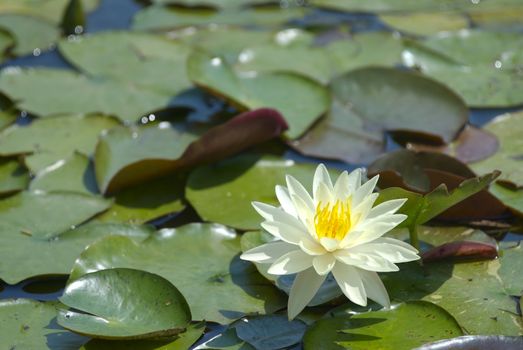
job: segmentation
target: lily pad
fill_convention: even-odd
[[[211,349],[216,350],[255,350],[255,348],[249,344],[242,340],[237,336],[235,328],[229,327],[223,332],[215,336],[201,344],[195,347],[195,350]]]
[[[122,169],[131,164],[147,159],[152,159],[156,160],[160,168],[170,165],[171,162],[177,159],[182,155],[186,148],[196,137],[195,135],[177,130],[168,122],[164,122],[148,127],[120,127],[114,128],[100,137],[95,153],[94,158],[96,178],[101,191],[105,193],[110,192],[114,192],[114,187],[121,187],[114,184],[113,179]],[[131,179],[126,179],[125,184],[132,184],[134,178],[140,178],[136,171],[121,174]],[[151,171],[151,169],[144,169],[144,171]],[[159,168],[157,172],[162,172]]]
[[[502,282],[504,291],[508,294],[518,297],[523,296],[523,281],[519,278],[521,270],[523,267],[523,250],[521,241],[514,245],[503,249],[503,253],[500,257],[500,261],[501,267],[496,272]],[[523,320],[519,323],[523,326]]]
[[[67,158],[59,161],[39,172],[31,182],[30,187],[31,190],[53,191],[69,191],[90,194],[94,194],[99,193],[94,175],[94,170],[88,157],[80,153],[76,152]]]
[[[437,33],[447,31],[454,31],[466,28],[469,26],[469,21],[465,16],[459,13],[415,12],[416,13],[383,14],[379,16],[380,20],[389,26],[402,32],[415,35],[425,36],[437,34]]]
[[[86,221],[95,215],[107,209],[110,205],[110,201],[102,198],[75,192],[24,192],[0,201],[0,225],[4,235],[28,235],[35,238],[48,239],[66,231],[67,230]]]
[[[3,60],[8,58],[8,51],[14,46],[15,42],[13,36],[8,31],[3,29],[4,28],[0,28],[0,62],[4,61]]]
[[[191,86],[186,74],[186,61],[191,48],[180,42],[168,39],[164,36],[151,34],[121,31],[123,32],[103,32],[98,34],[86,35],[77,40],[64,40],[59,43],[59,50],[64,57],[75,66],[90,76],[106,77],[125,82],[130,82],[134,85],[168,95],[174,95]]]
[[[34,17],[14,14],[0,14],[0,28],[6,29],[12,34],[16,44],[12,51],[12,53],[18,56],[29,54],[36,54],[39,52],[45,51],[51,47],[60,37],[60,33],[56,26],[46,21]]]
[[[455,338],[428,343],[413,350],[433,350],[449,348],[456,350],[479,349],[483,348],[488,349],[520,350],[523,346],[523,337],[516,337],[498,336],[492,335],[488,336],[482,335],[469,335]]]
[[[189,76],[195,84],[230,100],[241,109],[254,109],[264,107],[273,108],[277,110],[283,115],[289,126],[288,137],[292,139],[301,135],[327,110],[330,98],[328,93],[324,87],[304,77],[288,73],[259,74],[254,77],[245,77],[237,74],[223,58],[215,57],[202,51],[195,51],[188,60],[188,68]]]
[[[285,298],[271,283],[260,276],[253,265],[239,259],[240,247],[240,239],[235,232],[221,225],[202,224],[196,223],[173,229],[163,229],[140,244],[124,237],[108,237],[93,244],[81,254],[71,273],[70,282],[74,281],[86,273],[109,268],[122,267],[139,269],[163,276],[176,286],[186,297],[194,319],[225,323],[249,313],[270,313],[284,306]]]
[[[443,35],[421,42],[409,42],[403,53],[403,62],[406,66],[418,68],[425,74],[445,84],[462,96],[469,106],[478,107],[508,107],[523,103],[523,94],[521,90],[523,83],[523,76],[517,68],[523,60],[523,56],[519,53],[522,49],[523,41],[520,36],[515,33],[494,33],[464,30],[453,34]]]
[[[432,143],[451,142],[468,120],[468,111],[462,100],[450,90],[441,84],[417,74],[388,68],[370,67],[349,72],[333,80],[330,85],[334,100],[329,114],[301,139],[290,144],[299,151],[307,155],[336,159],[354,163],[365,163],[373,160],[385,150],[385,141],[384,132],[392,132],[395,136],[404,140],[422,140]]]
[[[306,330],[306,325],[302,322],[298,320],[290,321],[285,316],[277,315],[266,315],[264,316],[252,317],[244,318],[238,321],[234,326],[237,336],[257,349],[275,350],[287,348],[300,342]]]
[[[20,164],[16,159],[8,159],[0,159],[0,195],[8,194],[26,189],[30,181],[30,177],[28,173]]]
[[[493,134],[498,138],[500,146],[498,152],[492,156],[482,161],[470,164],[471,168],[478,173],[482,173],[490,171],[494,169],[502,171],[498,181],[502,182],[512,187],[519,188],[523,187],[523,141],[520,136],[523,131],[523,112],[515,112],[517,113],[505,114],[497,117],[483,127],[484,129]]]
[[[287,9],[282,9],[278,7],[241,8],[231,9],[224,11],[216,11],[211,9],[174,7],[155,5],[145,8],[136,14],[133,20],[132,29],[136,30],[159,31],[166,31],[182,27],[203,26],[211,24],[215,25],[264,26],[276,26],[304,16],[306,12],[305,8],[294,7]]]
[[[45,19],[55,24],[59,24],[62,19],[62,15],[70,0],[3,0],[0,6],[0,13],[13,13],[27,15]],[[82,0],[82,4],[85,11],[89,12],[95,9],[101,0]]]
[[[55,302],[43,302],[26,299],[5,299],[0,301],[0,346],[5,349],[31,349],[68,350],[77,349],[89,339],[81,336],[63,329],[55,323],[59,303]]]
[[[37,116],[46,117],[56,115],[78,113],[82,114],[93,113],[103,113],[116,116],[123,120],[132,122],[136,121],[141,117],[151,112],[165,108],[169,103],[170,95],[142,89],[129,83],[108,79],[92,78],[78,74],[68,70],[47,68],[29,68],[25,69],[14,67],[9,67],[0,72],[0,90],[13,100],[21,101],[17,106]],[[48,87],[52,83],[53,89]]]
[[[244,230],[258,230],[262,219],[251,206],[251,201],[261,201],[268,204],[274,205],[278,204],[274,189],[276,185],[285,183],[285,175],[289,174],[297,178],[307,188],[311,187],[314,168],[309,165],[298,165],[291,161],[269,156],[262,157],[254,155],[245,155],[208,166],[198,168],[191,173],[187,182],[186,195],[187,199],[204,221],[217,222],[232,227]]]
[[[77,114],[72,116],[55,117],[35,120],[28,125],[13,125],[0,132],[0,155],[5,156],[32,153],[25,158],[26,164],[33,172],[37,172],[60,160],[68,158],[73,152],[77,151],[88,156],[92,154],[101,131],[120,125],[115,118],[99,115],[82,116]]]
[[[133,349],[156,350],[185,350],[190,348],[200,337],[205,329],[205,323],[199,323],[197,324],[188,326],[186,331],[180,334],[173,339],[165,340],[133,340],[125,341],[121,340],[115,341],[96,339],[91,340],[78,350],[124,350]]]
[[[118,224],[88,224],[67,231],[50,239],[42,239],[8,231],[0,235],[0,254],[3,258],[0,262],[0,279],[10,284],[16,284],[31,277],[35,277],[55,275],[68,275],[76,259],[86,247],[100,238],[110,235],[121,235],[137,240],[143,240],[155,231],[145,226],[138,226]],[[16,261],[16,264],[11,263]]]
[[[412,348],[430,341],[458,336],[463,334],[460,326],[452,316],[442,308],[426,301],[411,301],[396,306],[390,310],[383,310],[323,319],[315,323],[306,333],[304,339],[304,349],[344,349],[363,350],[372,349],[393,350],[403,348]]]
[[[171,336],[184,332],[191,319],[191,312],[184,297],[175,286],[162,277],[148,272],[123,268],[116,268],[89,273],[68,284],[65,289],[63,295],[59,298],[62,303],[75,310],[60,310],[57,320],[60,325],[77,333],[88,335],[96,338],[109,339],[136,339],[159,338]]]
[[[490,186],[490,192],[497,198],[505,205],[511,209],[516,215],[523,216],[523,188],[516,189],[495,183]]]

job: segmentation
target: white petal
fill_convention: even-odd
[[[337,178],[336,182],[334,185],[333,192],[336,200],[338,200],[345,201],[352,193],[349,189],[349,176],[347,171],[343,171],[341,175]]]
[[[362,280],[367,297],[387,308],[390,307],[390,301],[389,296],[386,289],[381,280],[376,272],[367,271],[363,270],[358,270],[359,273]]]
[[[316,206],[321,203],[322,207],[334,201],[334,197],[332,190],[324,183],[319,183],[315,192],[314,197],[314,202]]]
[[[363,169],[359,168],[358,168],[354,170],[348,175],[347,184],[348,182],[348,192],[352,195],[359,189],[361,185],[362,175]]]
[[[306,306],[312,299],[326,278],[326,275],[318,275],[312,267],[302,272],[298,273],[290,291],[288,302],[288,316],[289,320],[294,319]]]
[[[382,203],[372,208],[367,218],[372,219],[383,215],[392,214],[396,212],[407,200],[408,199],[393,199],[395,200],[390,200]]]
[[[289,192],[287,188],[283,186],[277,185],[275,189],[275,192],[278,200],[283,210],[289,214],[295,217],[297,216],[296,210],[295,209],[294,204],[290,197]]]
[[[324,249],[322,245],[317,243],[316,241],[310,240],[303,240],[299,242],[299,244],[300,248],[306,253],[310,255],[321,255],[326,253],[327,251]]]
[[[393,263],[409,262],[420,259],[417,253],[417,250],[410,246],[406,247],[395,242],[405,243],[395,239],[378,238],[378,239],[366,244],[356,246],[350,249],[351,252],[365,254],[367,253],[372,254],[376,254],[384,258]]]
[[[243,253],[240,258],[244,260],[251,261],[267,263],[271,263],[285,254],[291,251],[296,250],[296,246],[280,241],[275,242],[271,242],[251,249]]]
[[[293,194],[294,195],[302,199],[303,203],[312,211],[315,210],[314,206],[313,201],[310,195],[300,182],[293,177],[289,175],[286,176],[287,187],[292,198]]]
[[[264,203],[258,202],[253,202],[251,203],[254,208],[262,217],[268,221],[276,221],[284,223],[290,225],[299,229],[304,227],[301,221],[293,216],[287,213],[281,209]]]
[[[268,270],[268,273],[276,275],[283,275],[296,273],[307,269],[312,266],[313,257],[305,253],[301,249],[297,249],[299,250],[292,251],[282,256],[273,263]]]
[[[349,265],[345,265],[341,263],[337,263],[334,267],[332,271],[335,278],[342,291],[346,295],[348,299],[357,304],[363,306],[367,306],[367,298],[363,283],[361,279],[357,269]]]
[[[354,207],[356,206],[372,193],[378,181],[379,177],[379,175],[377,175],[365,183],[355,191],[353,196],[352,199],[352,204]]]
[[[331,179],[329,174],[324,164],[319,164],[316,169],[313,179],[313,196],[316,201],[318,197],[318,190],[320,190],[320,184],[323,184],[325,186],[329,193],[333,193],[333,187]]]
[[[339,248],[340,243],[339,241],[333,238],[323,237],[320,240],[321,245],[328,251],[330,252],[334,251]]]
[[[398,271],[399,269],[397,266],[388,260],[376,254],[367,253],[363,253],[353,252],[352,248],[348,250],[339,250],[334,253],[336,259],[345,264],[354,266],[363,269],[371,271],[383,272],[387,272]]]
[[[293,244],[298,245],[300,241],[305,240],[311,240],[310,236],[304,227],[300,228],[281,222],[277,221],[266,221],[260,224],[265,230],[274,236],[286,242]]]
[[[313,262],[313,266],[316,271],[319,275],[325,275],[329,273],[333,268],[334,267],[336,262],[336,258],[331,254],[323,254],[325,255],[321,255],[314,257]]]
[[[374,222],[365,221],[358,225],[356,231],[351,232],[344,238],[340,244],[341,247],[346,248],[353,247],[357,245],[364,244],[375,240],[391,230],[408,217],[402,214],[394,214],[379,219],[381,220],[374,219]]]
[[[314,220],[315,211],[310,210],[309,206],[305,204],[301,197],[291,194],[291,197],[295,205],[296,211],[298,215],[299,219],[302,223],[302,225],[306,227],[309,233],[313,237],[315,237],[315,233]]]
[[[351,220],[353,225],[356,225],[361,221],[366,219],[376,199],[378,198],[379,194],[377,193],[373,193],[368,196],[361,202],[357,206],[352,209],[351,210]],[[354,215],[354,219],[352,218]]]

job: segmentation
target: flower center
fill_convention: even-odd
[[[351,226],[351,218],[349,206],[349,202],[342,202],[338,200],[332,205],[329,203],[322,207],[322,202],[318,203],[314,219],[315,228],[318,239],[324,238],[332,238],[338,240],[342,240],[348,232]]]

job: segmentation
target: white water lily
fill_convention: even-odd
[[[275,241],[256,247],[242,254],[241,259],[262,263],[271,263],[268,273],[276,275],[297,274],[289,295],[288,308],[288,315],[291,320],[302,311],[314,296],[324,281],[327,275],[331,272],[346,297],[358,305],[367,306],[367,297],[386,307],[390,306],[389,296],[377,272],[399,271],[395,263],[407,262],[419,259],[418,252],[414,247],[402,241],[382,236],[406,219],[405,215],[395,213],[405,203],[406,199],[391,200],[372,207],[379,194],[373,192],[379,177],[377,176],[362,184],[362,170],[358,169],[350,173],[343,172],[334,185],[324,165],[320,163],[314,175],[312,196],[292,175],[286,177],[287,187],[276,186],[276,195],[282,207],[276,207],[258,202],[252,202],[255,209],[265,220],[261,225],[264,229],[275,237]]]

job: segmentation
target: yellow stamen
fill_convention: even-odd
[[[349,202],[342,202],[338,199],[333,206],[329,203],[322,207],[321,202],[317,204],[314,220],[317,237],[320,239],[325,237],[340,240],[344,238],[350,229],[351,223],[350,207]]]

